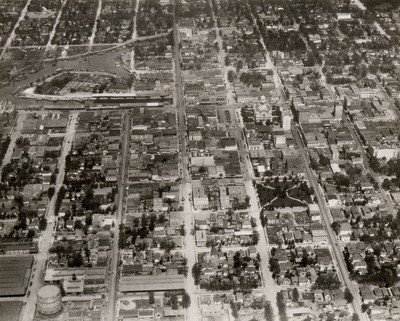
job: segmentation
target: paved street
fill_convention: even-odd
[[[207,19],[212,19],[214,23],[212,26],[206,25],[207,21],[200,22],[187,18],[181,20],[176,15],[173,28],[162,34],[156,34],[151,36],[138,37],[137,23],[138,13],[143,15],[149,24],[148,26],[141,26],[140,33],[148,35],[153,28],[159,30],[155,23],[149,19],[146,12],[148,4],[145,0],[135,0],[135,14],[129,16],[123,24],[132,28],[132,34],[127,41],[118,44],[118,41],[123,41],[122,38],[111,38],[113,43],[96,44],[95,41],[100,21],[102,18],[102,10],[108,11],[108,0],[99,0],[94,3],[90,17],[93,24],[93,17],[96,20],[89,30],[85,32],[85,45],[53,46],[52,41],[58,38],[64,27],[58,24],[69,24],[61,19],[64,8],[68,2],[73,0],[60,0],[53,14],[55,15],[47,27],[46,38],[42,38],[42,46],[35,46],[39,41],[25,41],[17,29],[22,28],[24,19],[27,19],[27,11],[31,0],[24,0],[19,6],[15,18],[4,40],[5,45],[0,52],[0,60],[4,59],[4,66],[11,62],[7,60],[11,51],[16,52],[34,49],[32,51],[44,49],[47,54],[53,50],[62,51],[65,56],[57,59],[46,59],[42,56],[33,62],[38,66],[38,71],[32,70],[32,66],[16,67],[21,68],[18,73],[10,73],[9,77],[13,83],[0,88],[0,96],[4,96],[10,102],[10,106],[19,108],[18,120],[10,133],[11,143],[10,146],[14,146],[17,139],[22,136],[23,122],[27,119],[29,108],[37,110],[37,113],[44,113],[53,108],[62,109],[64,107],[72,109],[77,107],[86,110],[99,108],[109,109],[110,106],[105,105],[92,108],[91,103],[88,103],[93,93],[84,90],[63,95],[39,95],[34,93],[34,86],[31,83],[45,79],[48,75],[55,74],[61,70],[76,70],[80,68],[90,70],[90,73],[95,73],[98,68],[97,74],[109,74],[121,76],[128,81],[128,77],[145,75],[140,80],[141,84],[132,84],[130,92],[135,93],[135,88],[144,88],[154,82],[155,84],[148,95],[149,102],[158,99],[151,96],[157,90],[165,90],[168,95],[171,87],[165,83],[174,84],[169,82],[172,73],[175,81],[174,103],[162,109],[162,112],[173,112],[176,115],[179,152],[179,178],[181,205],[184,207],[180,213],[186,233],[183,239],[183,249],[173,251],[181,251],[187,260],[188,274],[185,280],[185,289],[191,297],[191,306],[185,312],[187,321],[196,321],[200,319],[202,306],[200,306],[200,298],[202,295],[226,294],[234,291],[216,291],[216,292],[202,290],[196,286],[191,271],[199,253],[209,252],[210,248],[196,247],[195,230],[195,220],[209,219],[210,213],[215,213],[219,201],[221,205],[227,202],[237,201],[234,197],[235,188],[229,186],[227,198],[218,192],[218,189],[210,192],[211,188],[206,188],[198,194],[206,194],[207,197],[198,197],[204,206],[210,206],[210,210],[195,210],[192,205],[193,191],[190,167],[191,167],[191,152],[189,148],[189,136],[191,141],[199,141],[199,143],[191,142],[193,154],[198,150],[197,159],[193,158],[193,167],[206,177],[207,170],[210,177],[221,177],[214,179],[217,184],[231,183],[244,183],[246,194],[249,196],[249,207],[246,211],[257,223],[257,231],[259,234],[259,243],[256,245],[257,252],[261,255],[260,273],[262,277],[262,286],[252,291],[253,294],[264,294],[266,298],[271,303],[274,315],[273,321],[280,319],[276,298],[277,292],[293,288],[294,285],[278,286],[269,271],[270,249],[279,245],[269,244],[267,232],[261,225],[260,212],[262,210],[255,185],[256,180],[261,183],[265,178],[255,177],[252,163],[250,159],[249,145],[256,155],[256,150],[264,150],[258,154],[260,169],[263,165],[268,175],[271,170],[273,175],[284,175],[285,173],[281,168],[289,169],[292,159],[289,160],[292,151],[296,158],[295,160],[304,163],[307,181],[315,194],[314,202],[318,202],[321,219],[327,233],[328,241],[321,243],[305,243],[308,246],[320,249],[321,247],[331,254],[336,272],[342,283],[342,289],[347,287],[353,295],[355,301],[346,307],[350,314],[357,313],[362,321],[367,321],[369,316],[360,310],[363,303],[359,293],[359,285],[351,280],[342,254],[343,247],[348,243],[340,241],[331,226],[332,219],[330,211],[333,207],[328,207],[322,185],[320,186],[317,174],[310,165],[308,149],[302,135],[303,128],[306,135],[306,125],[301,126],[292,122],[292,132],[300,157],[290,148],[295,149],[292,138],[288,138],[287,146],[281,148],[277,142],[282,130],[277,130],[278,125],[286,129],[284,134],[288,137],[290,128],[276,122],[269,128],[260,126],[259,120],[270,116],[260,115],[262,109],[255,108],[254,114],[249,116],[246,114],[246,121],[253,123],[247,127],[249,133],[247,138],[240,109],[245,105],[254,106],[257,100],[264,93],[270,105],[274,107],[274,122],[276,118],[276,107],[278,106],[283,116],[287,115],[291,103],[300,124],[304,120],[305,123],[313,123],[317,129],[320,123],[320,130],[318,135],[323,133],[323,140],[326,138],[328,144],[339,144],[339,138],[335,143],[326,135],[328,126],[324,126],[327,118],[331,122],[332,131],[336,127],[338,133],[340,130],[339,125],[348,128],[355,145],[361,152],[365,172],[368,176],[374,178],[380,186],[375,189],[380,196],[390,215],[397,216],[397,209],[391,200],[389,192],[381,187],[381,182],[385,176],[373,172],[369,165],[370,158],[357,128],[346,113],[343,116],[343,122],[335,116],[321,112],[325,107],[343,103],[345,97],[350,97],[352,102],[361,99],[360,106],[364,108],[365,96],[372,97],[371,100],[388,102],[388,105],[381,104],[382,108],[387,108],[384,115],[393,120],[399,118],[400,112],[394,105],[397,89],[392,92],[393,87],[398,88],[398,80],[392,79],[397,72],[394,66],[392,71],[385,70],[392,67],[387,60],[400,50],[389,50],[382,56],[378,49],[375,53],[373,49],[363,49],[364,42],[357,43],[355,50],[347,52],[357,52],[359,50],[362,63],[352,63],[355,60],[356,54],[347,56],[341,67],[339,59],[329,56],[329,50],[336,52],[335,46],[339,46],[345,56],[345,51],[341,49],[347,46],[352,49],[350,45],[355,38],[352,32],[361,32],[366,24],[368,24],[367,32],[362,32],[372,38],[373,37],[383,39],[382,44],[389,47],[390,35],[393,29],[389,28],[391,18],[386,18],[380,14],[377,19],[364,22],[365,17],[370,18],[370,14],[361,0],[351,0],[352,19],[356,21],[354,12],[360,9],[358,18],[357,30],[346,30],[342,24],[345,22],[348,23],[351,17],[340,18],[340,14],[331,20],[332,12],[325,13],[322,7],[317,9],[322,11],[319,17],[321,21],[316,34],[308,34],[306,29],[309,29],[303,25],[308,24],[309,18],[306,11],[303,11],[301,19],[296,16],[297,10],[289,1],[284,0],[278,5],[269,8],[265,0],[254,5],[251,1],[238,2],[233,10],[230,3],[226,6],[213,0],[207,0],[202,9],[207,10]],[[108,288],[104,294],[97,294],[105,296],[105,307],[103,304],[103,310],[106,309],[101,321],[117,321],[119,299],[122,295],[118,290],[119,276],[120,276],[120,251],[119,249],[120,230],[119,227],[122,224],[126,208],[137,206],[137,199],[145,205],[137,208],[139,214],[142,210],[148,213],[154,209],[158,211],[164,202],[170,204],[163,195],[160,201],[156,189],[159,188],[159,193],[164,192],[164,184],[169,186],[169,181],[164,176],[167,170],[156,173],[159,154],[163,163],[168,161],[163,154],[167,148],[161,145],[162,139],[154,133],[162,127],[161,120],[157,126],[143,126],[143,138],[142,146],[131,144],[131,111],[126,111],[131,108],[130,104],[121,104],[120,108],[124,112],[122,136],[118,150],[119,163],[117,164],[119,169],[117,185],[118,193],[114,201],[117,209],[115,214],[115,227],[113,230],[113,240],[109,253],[107,285]],[[44,282],[43,278],[55,231],[57,218],[55,217],[55,205],[59,190],[63,185],[65,175],[65,159],[72,148],[78,120],[79,112],[71,111],[66,132],[48,135],[52,137],[64,137],[57,166],[58,170],[55,185],[55,194],[46,207],[47,229],[43,231],[39,240],[39,254],[36,254],[27,296],[18,298],[0,298],[4,302],[16,300],[24,303],[20,318],[20,321],[32,320],[35,315],[37,296],[36,294]],[[154,67],[149,65],[148,70],[135,70],[135,44],[138,41],[154,40],[170,36],[172,31],[174,44],[173,46],[173,67],[171,66],[170,50],[165,50],[165,56],[161,60],[161,51],[166,48],[161,48],[164,44],[156,45],[157,50],[153,50],[152,45],[149,51],[154,51],[154,55],[149,53],[149,56],[160,58],[160,66],[164,65],[168,67]],[[230,164],[218,153],[222,150],[236,150],[236,145],[223,143],[225,138],[234,138],[237,144],[237,152],[240,160],[241,176],[238,169],[238,178],[222,178],[220,164],[228,175],[237,169],[229,168]],[[206,228],[213,232],[223,226],[225,235],[233,233],[233,226],[235,229],[232,237],[234,246],[219,246],[222,251],[238,251],[248,249],[240,246],[240,241],[244,242],[240,232],[240,226],[235,226],[232,218],[229,223],[224,222],[218,228],[215,226],[211,229],[208,221]],[[136,172],[144,171],[137,176],[138,181],[143,178],[145,182],[140,182],[139,191],[143,185],[147,189],[142,193],[142,191],[135,192],[130,195],[135,202],[126,203],[129,182],[128,182],[128,168],[130,162],[130,148],[136,148],[137,159],[134,161],[132,155],[130,177],[136,176]],[[199,120],[197,124],[190,122],[190,126],[187,126],[187,104],[193,104],[199,110],[215,108],[219,125],[214,128],[214,115],[212,115],[213,120],[206,124],[209,113],[197,114]],[[273,227],[268,228],[268,231],[274,230],[270,235],[271,242],[278,242],[273,240],[278,228],[285,232],[283,223],[286,218],[281,213],[276,218],[279,222]],[[223,8],[228,12],[245,18],[239,23],[244,25],[237,27],[227,26],[231,23],[231,16],[217,11]],[[213,268],[223,271],[212,272],[206,270],[206,275],[222,273],[226,278],[228,274],[232,281],[232,276],[229,271],[225,274],[225,267],[221,268],[220,262],[216,261]],[[293,40],[304,40],[306,49],[302,47],[298,54],[296,48],[290,48]],[[10,163],[15,148],[9,148],[4,156],[3,164]],[[361,87],[363,80],[367,80],[361,89],[365,90],[367,84],[372,88],[368,95],[359,94],[356,87]],[[161,267],[156,265],[163,263],[159,261],[152,267],[154,270],[148,274],[166,270],[170,272],[170,266]],[[327,37],[326,31],[337,33],[334,38],[344,38],[336,43],[332,41],[332,37]],[[312,292],[315,285],[297,287],[302,292]],[[295,220],[295,229],[297,230],[303,224],[305,232],[308,230],[308,224]],[[355,75],[357,67],[368,67],[363,76]],[[231,83],[228,80],[229,71],[235,71],[235,81]],[[183,13],[182,18],[187,14],[193,14],[191,10],[199,9],[195,6],[193,8],[187,3],[188,11]],[[107,35],[111,28],[102,26],[102,33],[106,35],[103,39],[110,39]],[[268,73],[268,76],[260,82],[258,79],[256,84],[246,78],[261,78]],[[257,22],[265,23],[264,26],[268,32],[261,37],[260,29],[264,29]],[[313,65],[309,56],[316,54],[316,66],[310,68],[309,65]],[[184,38],[189,40],[181,43],[179,26],[183,27],[182,35],[185,34]],[[226,105],[217,105],[224,94],[225,89]],[[318,145],[320,142],[313,142],[312,136],[309,136],[309,147]],[[250,38],[252,50],[244,50],[243,43],[248,44]],[[235,65],[239,62],[244,63],[242,70],[237,72]],[[314,267],[319,274],[320,272],[314,262],[304,262],[301,265],[315,265]],[[160,176],[160,183],[157,187],[153,179],[158,174]],[[135,258],[135,262],[144,265],[149,263],[145,257],[141,262]],[[235,99],[235,90],[237,90],[240,101],[247,103],[237,103]],[[352,108],[358,107],[357,102],[344,108],[350,111]],[[101,164],[106,163],[108,155],[104,151]],[[155,233],[150,235],[157,243],[159,234]],[[143,288],[143,298],[149,297],[146,291],[148,288]],[[28,87],[30,87],[25,97],[19,96]],[[341,79],[342,76],[335,70],[345,71],[343,81]],[[170,233],[169,228],[165,237],[168,238],[177,231]],[[362,241],[355,241],[356,237],[352,235],[352,245]],[[383,145],[388,144],[387,136],[382,139]],[[375,75],[372,75],[374,67],[380,70]],[[389,305],[387,315],[391,314],[393,309]],[[290,212],[293,209],[286,207],[282,211]],[[134,272],[141,271],[144,273],[144,269],[140,270],[133,266]],[[17,45],[21,41],[23,44],[31,45],[18,47]],[[254,9],[262,5],[266,6],[262,10]],[[297,22],[283,22],[281,20],[289,19]],[[71,103],[66,101],[74,97],[76,101]],[[396,134],[392,142],[397,147]],[[336,85],[339,82],[348,82],[342,86]],[[122,91],[111,87],[105,90]],[[217,151],[212,157],[205,152],[213,153],[216,149]],[[304,7],[312,7],[305,0]],[[176,153],[176,144],[170,148]],[[37,147],[30,146],[32,154]],[[278,162],[276,155],[279,153],[282,155]],[[324,299],[327,304],[329,301],[324,292]],[[169,10],[161,4],[163,12]],[[277,184],[269,188],[278,190]],[[378,119],[368,118],[372,123]],[[282,117],[282,123],[289,124],[283,120],[288,118]],[[233,321],[233,316],[228,316],[229,321]],[[279,39],[273,39],[274,35],[279,35]],[[391,254],[386,256],[388,259],[393,259]],[[181,2],[172,0],[173,5]],[[343,205],[337,205],[336,208],[342,209]],[[184,85],[185,79],[191,85]],[[301,193],[292,194],[297,198]],[[171,28],[168,20],[165,25]],[[151,11],[156,11],[157,8],[150,8]],[[258,30],[259,39],[255,39]],[[335,85],[326,83],[328,81],[335,83]],[[270,145],[267,145],[267,140],[271,140]],[[288,241],[288,234],[283,235]],[[259,68],[251,68],[255,66],[264,66]],[[210,126],[211,130],[209,132],[206,126]],[[374,106],[380,113],[383,111]],[[188,127],[190,127],[191,132],[187,133]],[[292,261],[300,262],[293,257]],[[272,19],[273,15],[280,19]],[[321,65],[319,62],[320,57],[323,62]],[[321,107],[321,111],[313,111]],[[224,59],[229,56],[226,64]],[[171,142],[167,139],[166,146]],[[387,266],[378,267],[382,270]],[[248,18],[253,23],[247,23]],[[290,40],[285,43],[285,37]],[[287,198],[293,198],[286,193]],[[377,254],[376,260],[381,260]],[[249,273],[245,270],[242,275]],[[318,37],[323,40],[317,42]],[[82,49],[89,52],[82,53]],[[78,52],[76,55],[66,56]],[[375,81],[376,86],[370,84]],[[84,134],[80,135],[84,141]],[[220,317],[220,321],[227,316]],[[242,78],[240,73],[245,72]],[[114,107],[119,108],[116,102]],[[108,147],[111,150],[111,141]],[[286,165],[283,165],[287,156]],[[281,50],[289,49],[283,53]],[[22,75],[24,79],[18,80]],[[226,53],[223,46],[227,47]],[[27,78],[22,74],[27,73]],[[138,138],[139,133],[134,133]],[[109,175],[106,180],[111,180]],[[309,213],[314,222],[314,217]],[[168,30],[164,26],[162,30]],[[377,114],[371,113],[377,118]],[[143,123],[147,124],[143,117]],[[394,132],[393,127],[388,126]],[[152,245],[144,245],[152,248]],[[177,269],[173,266],[173,272]],[[318,306],[319,302],[312,306]],[[254,140],[252,135],[257,136]],[[77,73],[88,73],[79,71]],[[275,137],[274,146],[272,142]],[[146,85],[141,86],[145,81]],[[108,175],[108,168],[105,173]],[[354,190],[360,187],[357,185]],[[72,235],[72,228],[69,228]],[[293,280],[287,283],[294,283]],[[313,311],[318,314],[320,311]],[[240,317],[237,320],[243,321]],[[296,55],[292,55],[294,50]],[[331,81],[338,79],[341,81]],[[203,182],[208,182],[207,178]],[[365,224],[365,229],[369,227]],[[21,66],[22,63],[15,65]],[[271,18],[271,21],[265,21]],[[124,63],[121,65],[121,59]],[[319,306],[322,309],[322,303]]]
[[[9,146],[15,146],[15,143],[18,138],[21,137],[21,133],[23,126],[23,122],[27,119],[27,115],[25,111],[19,111],[12,130],[10,137],[10,142]],[[12,155],[14,151],[14,149],[12,148],[8,148],[0,167],[0,173],[2,173],[3,164],[4,165],[10,163]],[[0,179],[1,181],[1,177],[0,175]]]
[[[178,132],[180,148],[181,171],[182,171],[181,175],[183,182],[190,182],[190,174],[188,169],[189,161],[188,162],[189,154],[187,149],[186,130],[185,107],[184,103],[183,94],[183,87],[182,72],[180,66],[179,38],[179,33],[177,21],[174,25],[173,34],[174,32],[174,59],[175,75],[176,95],[175,93],[176,101],[176,105],[178,116]]]
[[[56,32],[57,27],[60,21],[61,16],[64,8],[68,0],[62,0],[61,6],[60,10],[59,10],[54,24],[51,32],[46,46],[45,53],[52,47],[52,45],[51,43],[53,39]]]
[[[121,158],[122,161],[120,174],[120,178],[118,182],[118,194],[116,218],[116,222],[114,232],[114,238],[112,247],[111,268],[112,273],[109,281],[110,283],[109,292],[107,300],[107,314],[105,317],[105,321],[117,320],[117,313],[116,308],[118,284],[117,276],[119,275],[119,227],[122,222],[122,218],[124,205],[124,200],[126,195],[127,177],[127,173],[129,157],[130,136],[131,128],[130,124],[131,118],[130,114],[126,112],[124,120],[122,149]]]
[[[214,21],[214,26],[213,28],[215,32],[216,36],[216,40],[218,44],[218,60],[221,68],[222,76],[224,80],[225,84],[226,92],[227,103],[231,105],[236,103],[235,102],[235,101],[233,93],[233,88],[232,84],[228,81],[228,71],[235,69],[231,66],[232,67],[227,67],[225,63],[225,58],[226,54],[223,48],[223,44],[222,39],[220,33],[221,30],[218,26],[217,21],[217,16],[216,18],[215,13],[216,7],[215,9],[213,1],[209,0],[210,5],[212,9],[211,13]]]
[[[133,30],[131,39],[134,40],[137,38],[137,15],[139,8],[139,1],[141,0],[136,0],[135,12],[135,16],[133,18]],[[133,47],[130,53],[130,70],[131,72],[135,71],[135,51]],[[133,84],[132,87],[133,89]]]
[[[350,121],[347,116],[344,116],[343,119],[345,126],[349,129],[352,136],[353,140],[356,144],[358,148],[361,152],[361,156],[363,160],[363,165],[367,173],[373,177],[377,181],[379,185],[377,189],[376,189],[379,193],[384,204],[388,210],[389,213],[395,218],[397,214],[397,210],[394,207],[393,202],[387,197],[386,193],[382,187],[379,179],[379,175],[373,172],[369,165],[369,157],[354,126]]]
[[[98,0],[98,5],[96,13],[95,21],[93,25],[91,37],[90,35],[89,40],[89,50],[90,52],[94,43],[95,37],[96,35],[98,22],[101,14],[102,8],[102,0]]]
[[[30,295],[26,302],[21,313],[21,321],[32,319],[36,309],[37,298],[36,294],[43,284],[43,276],[42,271],[44,272],[48,256],[53,240],[54,231],[56,227],[55,224],[55,215],[54,211],[58,192],[63,183],[65,174],[65,158],[71,150],[72,144],[75,134],[75,129],[78,118],[78,113],[72,113],[70,116],[63,143],[61,155],[59,158],[58,167],[59,171],[56,178],[55,194],[49,202],[46,215],[48,224],[46,230],[42,232],[39,243],[39,251],[37,255],[35,255],[35,262],[33,276],[31,276],[31,280],[32,284],[29,288]]]
[[[306,150],[300,135],[301,135],[297,127],[293,129],[294,138],[298,147],[303,162],[306,166],[305,167],[308,180],[313,188],[318,201],[321,213],[322,221],[326,229],[329,241],[332,246],[333,259],[338,267],[339,276],[346,287],[349,288],[354,298],[352,306],[354,311],[359,315],[361,320],[367,320],[361,309],[361,299],[358,291],[358,287],[350,280],[348,271],[341,253],[341,250],[338,244],[333,230],[330,226],[329,212],[325,202],[324,196],[323,196],[319,187],[315,173],[311,170]]]
[[[183,87],[182,72],[180,66],[179,37],[179,30],[178,21],[176,20],[173,31],[174,35],[174,57],[175,79],[176,90],[175,94],[178,122],[178,131],[180,151],[180,166],[182,182],[181,185],[181,195],[184,199],[184,221],[186,233],[184,238],[185,248],[184,254],[187,259],[188,273],[186,280],[186,290],[191,299],[191,304],[186,313],[187,320],[195,320],[200,315],[197,291],[197,286],[195,285],[191,270],[196,261],[195,242],[194,236],[191,235],[191,231],[194,227],[194,213],[192,208],[191,199],[192,186],[190,180],[190,175],[188,167],[189,163],[189,154],[187,149],[186,130],[185,107],[183,97]]]
[[[6,52],[6,51],[13,41],[15,37],[17,28],[18,28],[22,20],[24,20],[29,6],[31,2],[31,0],[28,0],[25,5],[25,6],[21,12],[21,13],[17,22],[14,26],[14,27],[6,42],[6,43],[2,49],[0,55],[0,60],[2,60]]]
[[[198,288],[195,284],[194,279],[192,275],[191,270],[193,266],[196,262],[195,239],[191,232],[194,228],[194,222],[195,218],[191,203],[191,183],[186,183],[182,185],[181,193],[184,200],[184,221],[186,234],[185,235],[184,244],[185,242],[184,254],[187,259],[188,275],[186,279],[186,290],[191,298],[191,305],[186,314],[187,316],[187,320],[196,320],[196,317],[200,315],[199,307],[198,302]]]
[[[259,215],[261,210],[258,204],[258,196],[256,190],[253,185],[252,181],[247,180],[245,183],[246,191],[250,198],[250,212],[251,217],[255,218],[257,223],[257,230],[260,237],[258,245],[256,246],[257,250],[260,255],[261,259],[261,270],[263,278],[266,299],[271,302],[274,314],[274,319],[278,320],[278,311],[276,301],[276,295],[278,291],[276,284],[269,269],[269,262],[270,254],[267,242],[266,235],[260,221]]]
[[[330,227],[329,214],[323,196],[319,187],[314,173],[311,171],[307,156],[305,147],[301,138],[298,128],[294,128],[293,131],[295,140],[300,152],[303,161],[306,166],[307,177],[312,187],[314,188],[321,211],[323,221],[327,231],[329,239],[332,245],[331,252],[334,254],[333,257],[337,264],[341,279],[352,292],[355,299],[353,306],[353,310],[361,316],[362,320],[366,317],[361,313],[361,300],[358,292],[358,288],[350,281],[347,269],[343,260],[340,249],[336,242],[336,238],[333,231]],[[267,68],[272,69],[275,86],[280,92],[280,104],[283,108],[285,105],[285,96],[280,78],[268,52],[266,46],[262,37],[260,37],[260,41],[266,53]],[[254,16],[252,12],[252,14],[255,22]]]
[[[367,9],[363,3],[359,0],[353,0],[353,2],[359,9],[363,11]]]

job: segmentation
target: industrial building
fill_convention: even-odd
[[[0,297],[7,296],[21,296],[25,295],[29,282],[33,260],[33,256],[29,255],[25,256],[0,256]]]

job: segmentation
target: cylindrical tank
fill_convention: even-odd
[[[39,289],[37,296],[37,307],[39,312],[43,314],[48,315],[54,314],[58,312],[62,309],[62,300],[61,291],[59,287],[55,285],[46,285]]]

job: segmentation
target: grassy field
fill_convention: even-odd
[[[278,197],[269,205],[273,206],[275,208],[290,207],[294,207],[305,206],[305,204],[301,202],[287,197],[283,198]]]
[[[270,187],[265,185],[257,184],[257,191],[260,202],[261,205],[263,206],[273,200],[275,196],[275,191],[274,189]]]
[[[313,203],[312,202],[311,196],[308,187],[306,188],[308,189],[301,189],[300,187],[296,186],[289,190],[288,191],[288,195],[292,197],[303,201],[309,204]]]
[[[290,196],[306,202],[311,203],[310,191],[309,190],[306,182],[301,183],[301,188],[295,185],[299,184],[292,181],[281,182],[277,182],[269,182],[262,184],[257,184],[257,190],[261,205],[263,206],[271,202],[275,197],[276,199],[270,205],[276,207],[288,207],[305,206],[301,201],[294,200],[287,197],[286,192]]]

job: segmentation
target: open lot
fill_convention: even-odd
[[[121,52],[111,51],[113,52],[108,52],[101,55],[94,55],[79,59],[67,61],[58,61],[58,67],[62,69],[72,69],[100,71],[104,71],[117,74],[118,75],[124,77],[128,76],[128,72],[122,67],[117,67],[115,62],[116,62],[121,54]]]

